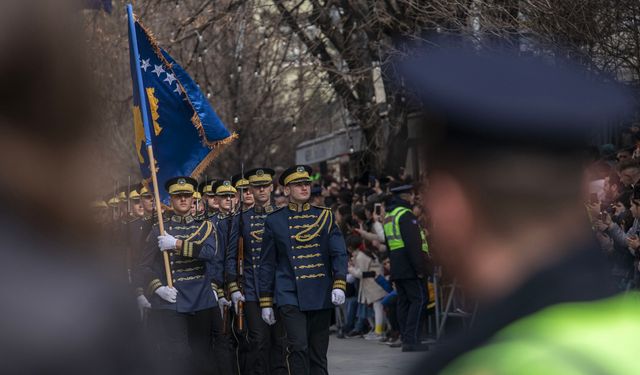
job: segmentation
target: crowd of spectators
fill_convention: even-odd
[[[640,155],[640,127],[632,124],[622,135],[618,145],[606,144],[593,151],[593,163],[589,171],[589,189],[590,197],[587,203],[588,212],[598,241],[610,261],[611,276],[618,288],[623,291],[638,288],[640,276]]]

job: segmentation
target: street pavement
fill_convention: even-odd
[[[359,338],[338,339],[333,333],[330,337],[330,341],[328,353],[328,367],[330,375],[398,375],[406,374],[408,370],[421,358],[429,352],[415,353],[403,353],[400,348],[391,348],[387,345],[381,344],[376,341],[369,341]]]

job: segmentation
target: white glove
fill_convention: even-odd
[[[155,290],[155,293],[159,296],[164,300],[171,303],[176,303],[177,294],[178,292],[175,288],[166,286],[161,286]]]
[[[142,310],[146,308],[151,308],[151,305],[148,300],[144,295],[139,295],[137,298],[138,309]]]
[[[218,304],[222,314],[223,310],[224,312],[224,307],[227,306],[231,306],[231,302],[230,302],[223,296],[218,299]]]
[[[140,315],[140,319],[143,320],[144,318],[144,310],[147,309],[151,308],[151,305],[147,299],[144,295],[141,295],[137,297],[137,303]]]
[[[157,237],[158,239],[158,247],[159,247],[161,251],[173,250],[177,249],[176,248],[177,239],[169,234],[164,234],[166,235],[161,235]]]
[[[236,314],[238,313],[238,302],[240,301],[245,302],[245,298],[240,291],[236,291],[231,294],[231,298],[233,303]]]
[[[332,292],[332,303],[337,306],[342,305],[345,301],[345,295],[343,290],[339,289],[333,289]]]
[[[263,321],[269,325],[272,325],[276,323],[275,315],[274,312],[273,308],[262,308],[261,313]]]

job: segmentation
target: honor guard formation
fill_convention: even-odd
[[[94,203],[95,219],[110,227],[115,238],[122,238],[125,271],[136,299],[156,372],[218,374],[328,374],[330,337],[376,341],[400,352],[434,351],[415,367],[414,373],[474,374],[478,368],[488,374],[514,374],[530,367],[532,374],[557,373],[562,367],[607,369],[597,373],[629,373],[629,351],[594,349],[595,338],[608,344],[607,327],[615,329],[622,343],[640,331],[640,319],[629,319],[637,304],[638,250],[636,207],[638,173],[637,153],[619,149],[615,166],[590,164],[592,194],[586,210],[592,224],[589,229],[581,191],[584,142],[581,125],[592,126],[618,108],[615,89],[604,99],[599,88],[584,82],[579,95],[570,89],[576,76],[496,57],[482,58],[463,54],[452,61],[450,55],[429,56],[432,75],[407,64],[408,74],[417,74],[418,94],[439,104],[432,109],[444,122],[429,130],[431,178],[415,181],[403,171],[379,178],[368,171],[352,181],[334,177],[332,172],[317,175],[309,165],[295,165],[285,169],[258,167],[224,178],[173,176],[164,183],[169,205],[157,205],[148,183],[116,190],[113,197]],[[497,94],[482,97],[482,107],[494,109],[490,114],[479,109],[472,93],[491,93],[495,79],[513,80],[507,67],[528,71],[530,92],[521,95],[547,112],[539,118],[509,109],[522,103]],[[590,117],[572,115],[578,108],[555,106],[562,99],[543,98],[547,85],[556,87],[556,95],[574,95],[580,108],[598,97],[602,106]],[[473,59],[494,81],[443,71]],[[424,87],[439,87],[446,81],[457,106]],[[589,236],[593,229],[613,267],[611,271]],[[554,181],[554,192],[538,189],[540,180]],[[440,339],[457,328],[461,336],[449,342]],[[474,161],[459,159],[467,152],[475,153]],[[570,349],[574,355],[567,360],[560,352]],[[524,166],[527,172],[514,180],[507,176],[518,175]],[[438,258],[432,257],[432,246],[441,252]],[[548,330],[556,325],[570,333]],[[530,353],[538,353],[540,360],[529,360]],[[482,172],[496,177],[484,181]],[[606,356],[621,359],[615,365]],[[606,282],[614,279],[617,289]],[[555,125],[541,128],[545,121]]]

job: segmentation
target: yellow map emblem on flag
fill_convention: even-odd
[[[137,153],[140,163],[144,163],[144,158],[141,151],[145,141],[144,128],[140,108],[139,106],[134,106],[133,109],[134,124],[135,138],[135,143],[137,147]],[[162,129],[157,121],[159,119],[158,108],[159,101],[155,96],[155,89],[149,86],[146,90],[148,100],[151,111],[155,136],[157,136],[161,133]]]

